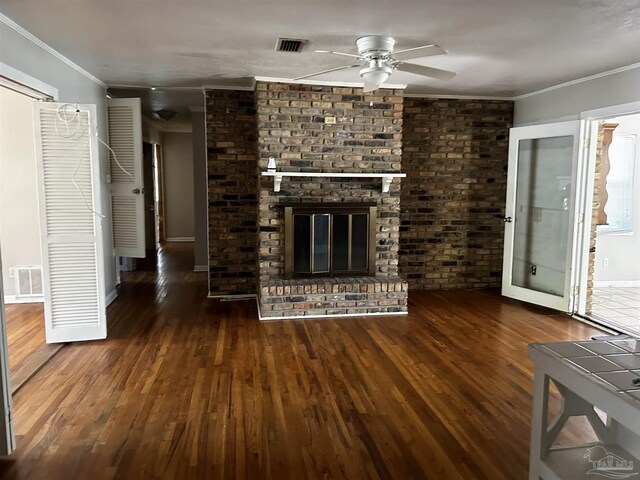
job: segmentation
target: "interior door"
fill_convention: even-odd
[[[15,448],[15,438],[12,421],[11,410],[12,410],[10,380],[9,376],[8,357],[7,339],[5,313],[4,300],[4,293],[2,281],[2,277],[0,274],[0,456],[5,455],[9,455]],[[1,269],[1,254],[0,256],[0,271]]]
[[[34,103],[34,127],[36,151],[39,213],[43,267],[45,334],[47,343],[79,341],[105,338],[107,333],[105,302],[103,234],[102,223],[105,217],[101,212],[101,186],[95,105],[72,105],[61,103]]]
[[[143,168],[143,146],[141,121],[141,102],[139,98],[129,98],[127,99],[108,99],[107,106],[108,110],[109,142],[111,148],[110,157],[111,192],[114,245],[116,256],[142,258],[146,257],[145,242],[145,210]]]
[[[511,129],[510,136],[505,226],[502,293],[506,296],[562,311],[572,312],[575,277],[573,269],[575,237],[578,232],[578,219],[576,210],[581,164],[584,126],[578,121],[515,128]]]

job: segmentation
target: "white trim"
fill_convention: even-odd
[[[483,96],[448,94],[432,94],[410,93],[404,93],[402,97],[409,98],[423,98],[446,99],[476,100],[492,100],[509,101],[513,101],[515,97],[501,96]]]
[[[105,296],[105,307],[107,307],[113,303],[118,296],[118,292],[115,288]]]
[[[11,295],[4,295],[4,304],[18,304],[39,303],[44,303],[44,295],[23,296]]]
[[[255,91],[255,85],[248,86],[226,85],[203,85],[202,88],[204,90],[230,90],[251,91]]]
[[[596,109],[581,112],[580,119],[597,120],[633,114],[640,112],[640,101],[639,101]]]
[[[196,272],[208,272],[209,268],[208,265],[194,265],[194,267],[193,271]]]
[[[640,68],[640,62],[625,66],[588,76],[572,80],[552,86],[539,90],[524,94],[514,96],[512,100],[520,100],[569,86],[608,76],[623,72],[637,68]]]
[[[100,86],[105,88],[108,86],[99,79],[69,59],[35,36],[6,16],[0,13],[0,22],[3,23],[25,38],[44,50],[51,55],[74,70]]]
[[[55,102],[58,99],[59,95],[58,89],[33,77],[18,70],[0,61],[0,75],[1,75],[13,81],[26,86],[34,90],[52,98]]]
[[[276,83],[303,84],[323,86],[342,87],[347,87],[362,88],[364,84],[363,82],[346,82],[332,81],[310,80],[305,79],[301,80],[295,80],[288,78],[270,77],[256,76],[254,80],[258,81]],[[378,88],[397,89],[403,89],[407,88],[407,84],[383,84]],[[371,95],[376,95],[372,91]]]
[[[640,280],[632,280],[630,281],[594,281],[593,288],[605,288],[610,287],[625,288],[636,288],[640,287]]]
[[[175,242],[194,242],[194,237],[166,237],[164,242],[170,242],[168,243]]]

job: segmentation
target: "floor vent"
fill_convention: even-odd
[[[279,38],[275,50],[279,52],[296,53],[301,52],[306,42],[306,40],[299,39]]]
[[[42,272],[42,266],[16,266],[12,269],[15,273],[16,296],[21,298],[28,297],[41,296],[43,295]]]

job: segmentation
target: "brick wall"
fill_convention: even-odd
[[[507,160],[508,156],[508,133],[513,119],[513,102],[506,101],[412,98],[404,98],[404,125],[402,170],[407,173],[407,178],[403,180],[401,193],[400,272],[412,289],[445,289],[499,286],[501,281]]]
[[[400,90],[381,90],[365,96],[360,89],[258,82],[256,92],[214,90],[207,92],[207,106],[210,274],[211,294],[256,293],[259,280],[268,289],[268,278],[283,279],[283,201],[377,201],[379,221],[376,275],[403,276],[413,289],[468,288],[500,285],[502,258],[503,214],[505,197],[508,133],[512,118],[512,102],[402,98]],[[258,178],[258,169],[265,170],[269,155],[278,159],[278,169],[315,172],[324,171],[362,172],[401,171],[409,175],[401,182],[395,179],[389,193],[381,193],[380,180],[321,178],[284,179],[280,193],[274,195],[272,178]],[[336,125],[324,124],[324,116],[336,116]]]
[[[208,190],[209,249],[209,294],[216,295],[256,293],[257,177],[257,159],[255,93],[251,91],[210,90],[206,92],[206,99]]]

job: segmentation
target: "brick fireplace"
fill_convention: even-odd
[[[259,284],[258,297],[262,318],[332,315],[406,313],[407,285],[398,275],[398,259],[400,199],[400,179],[395,179],[386,194],[382,192],[380,178],[289,177],[283,180],[277,194],[270,178],[260,177],[258,198]],[[258,124],[258,166],[261,171],[266,170],[269,157],[276,158],[278,171],[317,173],[384,173],[401,172],[402,125],[402,90],[382,89],[371,95],[362,95],[362,89],[355,88],[258,82],[256,93]],[[286,273],[286,250],[285,209],[296,205],[312,205],[317,209],[327,204],[325,211],[328,215],[338,206],[375,206],[376,220],[372,233],[371,265],[352,275],[308,275],[304,278]],[[315,221],[329,222],[328,216]],[[329,267],[321,257],[322,268]]]

